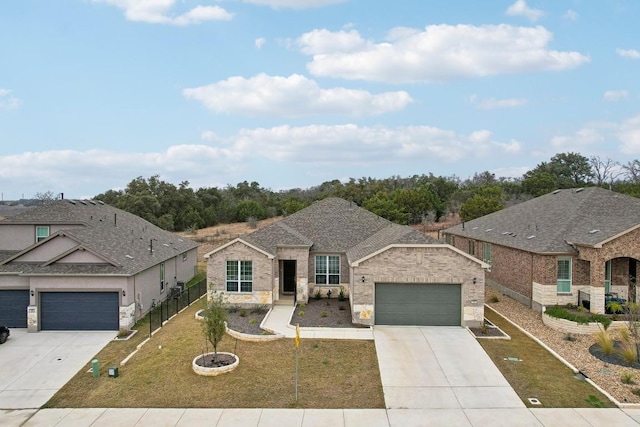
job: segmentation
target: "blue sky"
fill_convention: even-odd
[[[333,179],[431,174],[464,178],[487,169],[499,176],[517,176],[559,152],[578,152],[624,162],[640,158],[640,64],[639,1],[633,0],[598,2],[583,0],[400,1],[342,0],[69,0],[63,1],[5,0],[0,4],[0,189],[4,201],[50,191],[68,198],[87,198],[110,189],[123,189],[132,178],[156,175],[175,184],[188,180],[192,188],[232,185],[247,179],[274,190],[314,186]]]

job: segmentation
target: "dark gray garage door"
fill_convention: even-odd
[[[16,328],[27,328],[27,308],[29,304],[29,290],[0,290],[0,325]]]
[[[406,284],[376,283],[375,292],[375,323],[381,325],[453,326],[458,326],[462,325],[461,308],[461,284]]]
[[[115,292],[42,292],[40,296],[41,318],[41,330],[119,330],[119,294]]]

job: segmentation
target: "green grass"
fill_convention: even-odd
[[[485,308],[485,316],[493,323],[511,336],[511,340],[478,340],[482,346],[525,404],[530,407],[534,407],[526,398],[534,397],[540,400],[543,407],[569,408],[576,407],[616,407],[613,403],[587,382],[576,379],[573,372],[541,346],[490,309]],[[517,362],[504,360],[509,357],[514,357],[522,360]]]
[[[374,341],[322,340],[301,339],[299,358],[299,401],[294,398],[295,347],[292,338],[263,343],[237,341],[227,334],[217,350],[235,352],[241,360],[235,371],[215,377],[203,377],[195,374],[191,366],[192,360],[204,351],[212,351],[210,344],[206,350],[200,322],[193,317],[202,304],[196,303],[172,319],[124,366],[119,367],[119,378],[109,378],[106,374],[107,367],[118,364],[147,334],[142,331],[131,341],[109,343],[95,358],[100,359],[102,376],[94,378],[87,372],[88,364],[44,406],[51,407],[207,407],[226,408],[230,407],[373,408],[385,408]]]

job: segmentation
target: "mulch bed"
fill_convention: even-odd
[[[602,352],[600,347],[598,344],[594,344],[589,347],[589,353],[606,363],[620,366],[633,368],[636,369],[640,369],[640,363],[636,362],[637,363],[630,364],[624,360],[620,354],[618,353],[621,349],[621,343],[617,341],[614,344],[614,353],[607,355]]]
[[[319,299],[311,298],[307,304],[298,304],[291,319],[291,324],[294,325],[298,324],[302,327],[318,327],[349,328],[354,327],[352,321],[349,300],[340,301],[336,298],[329,299],[325,298]]]
[[[227,327],[237,332],[253,335],[266,335],[271,333],[259,328],[268,311],[268,309],[237,309],[227,313]]]
[[[228,354],[222,354],[218,353],[217,355],[211,354],[204,355],[199,357],[196,361],[196,363],[198,366],[210,368],[215,367],[221,367],[231,365],[236,361],[236,357]]]

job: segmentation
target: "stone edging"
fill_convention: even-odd
[[[192,368],[195,373],[199,375],[206,376],[216,376],[225,373],[233,371],[237,367],[239,363],[239,357],[233,353],[223,352],[218,352],[218,354],[223,354],[230,355],[234,356],[236,360],[233,364],[219,367],[203,367],[196,364],[196,360],[202,357],[211,354],[215,354],[212,352],[199,355],[194,358],[192,362]]]
[[[560,355],[535,336],[527,331],[493,308],[486,304],[484,308],[488,308],[504,319],[530,338],[536,342],[548,351],[555,357],[575,373],[581,372]],[[625,408],[629,409],[634,408],[640,408],[640,404],[621,403],[605,390],[597,384],[587,377],[585,380],[609,399],[617,406],[620,408]]]
[[[235,338],[243,341],[256,342],[265,342],[274,341],[279,339],[284,338],[284,335],[274,332],[269,329],[264,327],[265,320],[270,313],[271,309],[270,309],[265,316],[262,321],[260,325],[261,329],[271,333],[267,335],[258,335],[242,333],[228,328],[225,321],[226,333]],[[195,318],[198,320],[203,320],[202,314],[203,308],[195,313]]]
[[[598,332],[602,329],[603,325],[598,322],[590,322],[587,324],[581,324],[577,322],[559,318],[553,317],[543,312],[542,317],[543,323],[547,326],[558,331],[568,333],[589,335],[590,334],[594,334]],[[617,329],[626,327],[625,322],[619,321],[615,321],[610,324],[609,330]]]

